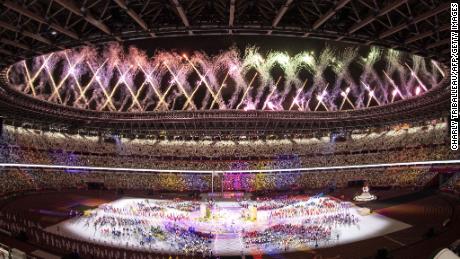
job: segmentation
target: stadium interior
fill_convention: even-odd
[[[147,0],[0,0],[0,258],[108,258],[121,259],[264,258],[335,259],[460,258],[460,152],[451,149],[450,126],[450,0],[323,0]]]

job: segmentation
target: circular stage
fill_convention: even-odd
[[[85,210],[81,216],[75,217],[48,227],[47,231],[64,236],[115,247],[121,247],[136,250],[173,254],[196,254],[215,255],[234,255],[262,253],[276,253],[300,251],[324,247],[329,247],[385,235],[411,226],[407,224],[378,214],[362,215],[359,208],[350,202],[346,202],[327,196],[312,196],[301,195],[262,199],[251,201],[221,200],[217,201],[188,201],[176,199],[151,199],[126,197]]]

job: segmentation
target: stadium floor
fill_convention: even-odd
[[[407,223],[412,227],[381,236],[352,243],[326,248],[275,255],[261,255],[253,254],[252,258],[370,258],[374,257],[378,249],[384,248],[391,252],[392,258],[428,258],[439,249],[445,247],[459,237],[456,229],[460,229],[460,206],[458,200],[445,195],[428,191],[423,193],[411,194],[412,190],[403,190],[379,191],[374,192],[381,198],[377,201],[368,203],[364,206],[374,208],[376,212],[390,218]],[[71,207],[86,206],[90,208],[119,199],[121,195],[108,191],[61,191],[58,196],[56,192],[36,194],[27,196],[17,197],[4,203],[0,210],[21,212],[45,227],[55,225],[68,219],[67,210]],[[350,199],[357,190],[353,189],[337,190],[333,195],[344,199]],[[146,196],[144,192],[126,192],[123,196],[147,197],[152,198],[152,196]],[[26,252],[31,252],[39,247],[29,244],[19,244]],[[6,243],[19,243],[16,240],[0,235],[0,241]],[[434,229],[434,236],[427,239],[426,234],[430,229]],[[447,227],[442,226],[443,221],[449,218],[453,219]],[[178,196],[173,194],[165,194],[162,198],[166,196]],[[49,251],[55,254],[59,255],[59,251]]]

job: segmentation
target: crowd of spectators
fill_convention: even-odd
[[[372,186],[388,186],[419,187],[430,181],[437,174],[424,169],[374,169],[339,171],[316,171],[300,173],[295,171],[284,173],[277,172],[243,173],[244,170],[255,169],[263,170],[270,169],[333,166],[395,162],[403,162],[456,159],[459,155],[450,150],[448,143],[448,131],[446,123],[435,123],[425,126],[374,130],[366,133],[353,131],[346,141],[331,141],[329,137],[276,139],[250,139],[226,140],[222,139],[176,140],[112,138],[76,135],[5,126],[0,141],[0,163],[23,163],[53,165],[68,165],[159,169],[227,170],[242,171],[242,173],[207,174],[181,173],[149,173],[93,172],[81,170],[0,169],[0,194],[4,194],[27,190],[78,188],[84,188],[88,182],[102,183],[107,189],[134,189],[138,190],[183,191],[237,190],[250,191],[281,190],[297,188],[319,189],[331,186],[340,188],[346,186],[350,181],[365,180]]]
[[[261,192],[275,190],[345,188],[353,181],[364,181],[371,187],[381,187],[398,188],[402,187],[421,188],[433,180],[438,173],[429,169],[407,167],[342,170],[328,170],[301,172],[262,172],[268,169],[332,166],[456,159],[459,155],[449,150],[447,125],[443,123],[428,126],[353,133],[344,141],[331,141],[330,137],[277,139],[191,140],[131,139],[115,137],[100,137],[63,134],[5,126],[0,141],[0,163],[23,163],[53,165],[62,165],[191,170],[226,170],[243,171],[239,173],[202,174],[173,172],[166,173],[95,171],[71,169],[0,168],[0,196],[31,191],[71,189],[85,189],[95,182],[110,190],[136,190],[161,192],[210,191],[242,191]],[[34,242],[69,251],[75,251],[82,255],[90,254],[99,257],[122,258],[149,258],[147,254],[89,243],[85,241],[67,238],[43,231],[40,226],[17,215],[4,214],[0,213],[0,225],[12,232],[26,232]],[[244,239],[247,246],[266,243],[278,239],[277,233],[291,232],[295,237],[312,242],[332,236],[328,229],[321,229],[321,224],[314,223],[306,229],[274,225],[270,235],[254,232],[245,234]],[[445,186],[450,190],[460,191],[460,175],[454,175]],[[327,219],[340,224],[354,224],[354,220],[345,214]],[[207,237],[197,240],[191,247],[199,247],[204,254],[209,252],[206,245]],[[184,247],[189,247],[187,240],[192,238],[184,234]],[[243,173],[251,169],[263,170],[258,173]],[[183,231],[171,225],[170,230],[176,233]],[[267,202],[267,208],[273,205]]]
[[[403,168],[395,169],[373,169],[338,171],[318,171],[303,173],[296,172],[286,173],[264,173],[226,174],[214,176],[210,174],[178,173],[146,173],[92,172],[71,172],[64,170],[25,169],[11,168],[9,169],[0,169],[0,196],[28,191],[45,190],[79,189],[88,188],[88,184],[98,183],[110,190],[134,190],[168,192],[181,192],[194,191],[209,192],[213,187],[215,191],[248,191],[255,192],[275,190],[311,189],[346,188],[351,181],[365,181],[372,187],[386,187],[395,188],[400,187],[421,188],[431,181],[437,173],[426,169]]]
[[[377,134],[375,131],[351,133],[346,141],[331,141],[329,137],[276,139],[198,140],[129,139],[111,136],[109,140],[105,137],[73,135],[5,126],[4,133],[0,140],[0,163],[19,163],[115,167],[192,170],[229,170],[270,169],[308,167],[333,166],[360,164],[444,160],[458,158],[458,154],[450,150],[448,144],[448,130],[445,123],[437,123],[429,126],[383,130]]]

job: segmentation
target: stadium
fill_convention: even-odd
[[[167,258],[418,258],[460,258],[460,154],[451,149],[449,122],[450,114],[450,1],[282,0],[85,0],[0,0],[0,258]]]

